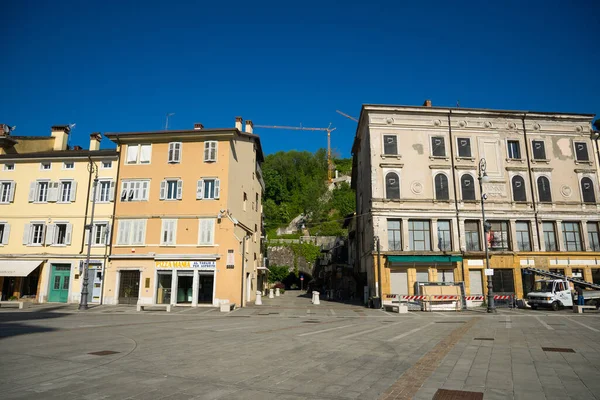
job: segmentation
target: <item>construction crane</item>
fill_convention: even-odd
[[[292,130],[315,131],[322,131],[327,132],[327,154],[328,172],[327,170],[328,181],[331,182],[333,173],[333,164],[331,154],[331,133],[337,129],[335,128],[331,128],[331,122],[327,128],[323,128],[305,127],[301,126],[297,127],[293,126],[280,126],[258,125],[254,125],[255,128],[279,129]]]
[[[343,116],[356,122],[358,122],[358,119],[349,115],[338,110],[336,110],[337,113]]]

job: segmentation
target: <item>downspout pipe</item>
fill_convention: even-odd
[[[460,186],[460,182],[457,182],[455,163],[454,152],[453,144],[454,142],[451,125],[451,119],[452,109],[449,109],[448,118],[448,122],[449,144],[451,164],[452,174],[454,185],[454,195],[455,211],[457,223],[457,229],[458,243],[456,243],[459,251],[461,247],[460,239],[461,235],[459,219],[458,196],[457,185]],[[465,261],[461,262],[462,277],[463,283],[465,280],[465,269],[464,262]]]
[[[538,214],[536,201],[535,196],[535,189],[533,176],[531,166],[531,160],[529,146],[529,141],[527,135],[527,131],[525,121],[528,113],[524,113],[522,117],[522,123],[525,145],[526,158],[528,167],[528,172],[530,185],[532,204],[533,208],[537,234],[536,237],[537,242],[539,251],[541,251],[541,243],[540,238]]]

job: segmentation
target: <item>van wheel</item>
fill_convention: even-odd
[[[551,304],[551,307],[553,311],[558,311],[560,308],[560,303],[557,301],[556,301]]]

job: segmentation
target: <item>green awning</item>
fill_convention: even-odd
[[[391,255],[387,257],[388,261],[392,263],[447,263],[458,262],[463,260],[462,256],[448,255],[404,255],[406,256],[398,255]]]

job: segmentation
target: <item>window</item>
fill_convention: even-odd
[[[519,175],[515,175],[512,179],[512,183],[513,201],[518,202],[526,202],[526,192],[524,178]]]
[[[574,142],[575,152],[577,161],[589,161],[589,155],[587,149],[587,143],[583,142]]]
[[[545,160],[546,158],[545,149],[545,145],[543,141],[539,140],[533,140],[532,142],[533,158],[536,160]]]
[[[409,220],[409,240],[410,250],[431,250],[430,239],[430,225],[429,221],[423,220]]]
[[[470,138],[457,138],[458,148],[458,156],[460,157],[471,158],[472,156],[471,149]]]
[[[41,202],[47,202],[48,196],[49,181],[40,181],[32,183],[33,191],[33,196],[31,196],[32,192],[30,189],[30,201]]]
[[[112,161],[108,160],[109,161],[102,161],[101,164],[101,168],[105,169],[109,169],[112,168]]]
[[[197,182],[197,190],[196,199],[219,199],[220,195],[220,179],[202,179]]]
[[[216,162],[217,160],[217,146],[218,142],[216,141],[206,141],[204,145],[204,162]]]
[[[143,245],[145,241],[145,236],[146,220],[119,220],[117,238],[117,245]]]
[[[539,201],[542,202],[552,202],[550,183],[548,178],[544,176],[540,176],[537,180]]]
[[[259,195],[257,192],[255,195],[255,201],[256,209],[254,210],[259,211]]]
[[[23,236],[23,244],[28,245],[43,245],[45,236],[45,232],[46,228],[44,223],[32,223],[27,225],[26,223]]]
[[[545,251],[558,251],[558,247],[556,237],[556,233],[555,228],[553,222],[543,222],[543,232],[545,247]]]
[[[0,244],[4,245],[8,244],[8,242],[10,234],[10,224],[4,223],[0,223]]]
[[[8,163],[3,165],[5,166],[3,167],[4,171],[13,171],[15,168],[15,164],[13,163]]]
[[[74,169],[74,162],[64,162],[63,165],[63,169],[67,170],[72,169]]]
[[[199,245],[213,245],[214,241],[214,219],[201,218],[203,219],[199,219],[199,236],[198,241]]]
[[[15,182],[9,181],[3,181],[1,182],[0,183],[0,203],[5,204],[13,202],[14,198],[15,186]]]
[[[449,220],[438,220],[437,224],[438,238],[438,247],[440,251],[452,251],[451,232],[451,226]]]
[[[480,241],[479,222],[477,221],[465,221],[464,225],[466,246],[466,251],[481,251]]]
[[[585,177],[581,179],[581,186],[583,201],[585,203],[594,203],[596,202],[593,183],[591,179],[587,177]]]
[[[121,194],[121,201],[147,201],[148,199],[149,186],[150,182],[149,180],[134,180],[126,181],[122,181]]]
[[[508,154],[508,158],[511,159],[521,159],[520,146],[519,141],[517,140],[508,140],[507,142]]]
[[[108,227],[108,223],[102,222],[94,223],[92,242],[93,245],[106,245],[108,241],[109,230]]]
[[[160,200],[182,200],[182,189],[183,181],[175,179],[173,180],[165,180],[161,181],[160,192]]]
[[[115,182],[111,180],[100,180],[96,189],[97,196],[96,201],[103,203],[114,201],[114,196]]]
[[[51,168],[51,163],[49,162],[42,162],[40,165],[40,169],[43,170],[50,170]]]
[[[170,144],[169,142],[168,155],[168,162],[171,163],[180,163],[181,161],[181,157],[182,143],[180,142],[171,142]]]
[[[454,273],[452,269],[439,269],[438,267],[437,272],[437,281],[440,282],[454,282]]]
[[[449,200],[449,196],[448,179],[444,173],[440,173],[435,176],[435,190],[436,200]]]
[[[176,241],[177,221],[176,219],[162,219],[161,240],[161,245],[175,245]]]
[[[463,200],[476,200],[475,193],[475,187],[474,178],[469,174],[464,174],[461,178],[461,184],[462,196]]]
[[[529,223],[525,221],[516,221],[516,231],[517,247],[519,251],[531,251],[531,243],[530,236]]]
[[[388,172],[385,179],[386,187],[386,199],[399,199],[400,197],[399,177],[397,173],[393,172]]]
[[[434,157],[444,157],[446,156],[445,147],[445,141],[444,137],[436,137],[438,136],[431,138],[432,154]]]
[[[591,251],[600,251],[600,235],[599,231],[600,231],[598,222],[587,222],[588,240]]]
[[[61,182],[60,183],[60,194],[59,201],[63,203],[70,202],[74,200],[73,183],[72,181],[63,181]]]
[[[48,224],[47,228],[45,244],[48,245],[71,245],[72,229],[72,225],[67,223],[56,223],[54,224]]]
[[[246,211],[247,203],[247,195],[245,191],[243,194],[243,211]]]
[[[387,220],[388,248],[389,251],[395,251],[402,250],[401,241],[401,224],[400,220]]]
[[[128,145],[127,149],[126,158],[126,164],[149,164],[151,157],[151,144],[140,144],[138,145]]]
[[[577,222],[563,222],[562,225],[563,235],[563,239],[566,251],[582,251],[581,237],[579,223]]]
[[[507,221],[491,221],[491,225],[490,236],[491,238],[490,249],[496,251],[501,251],[510,250],[509,233],[509,225]]]
[[[397,155],[398,153],[397,140],[397,136],[395,135],[385,135],[383,136],[384,148],[384,154],[387,155]]]

